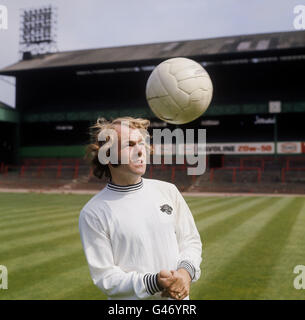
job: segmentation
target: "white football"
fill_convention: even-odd
[[[156,66],[149,77],[146,86],[146,98],[151,109],[156,116],[162,120],[174,124],[182,124],[190,122],[201,116],[207,109],[211,101],[213,92],[213,86],[209,75],[203,67],[198,63],[190,59],[180,57],[166,60]]]

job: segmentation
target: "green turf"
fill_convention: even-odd
[[[187,196],[186,199],[191,209],[203,242],[202,276],[196,283],[192,284],[191,299],[305,299],[305,290],[297,290],[292,286],[296,275],[292,272],[296,265],[305,265],[305,198],[297,197],[212,197],[198,198]],[[5,265],[8,269],[8,290],[0,290],[0,299],[106,299],[105,295],[93,285],[81,245],[78,229],[78,218],[80,209],[93,196],[89,195],[73,195],[0,193],[0,265]]]

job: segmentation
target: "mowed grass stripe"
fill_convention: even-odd
[[[41,222],[37,223],[33,222],[33,223],[27,225],[21,224],[17,226],[14,226],[9,228],[3,227],[0,234],[0,241],[6,238],[6,236],[12,236],[15,234],[17,235],[23,232],[34,231],[38,230],[47,226],[57,225],[57,223],[61,224],[62,222],[74,220],[75,222],[76,218],[78,220],[79,215],[75,215],[71,214],[72,215],[64,216],[60,216],[59,218],[53,219],[46,219],[46,221]]]
[[[93,282],[88,281],[84,283],[80,283],[78,287],[75,285],[64,292],[60,292],[57,296],[59,299],[66,300],[93,300],[91,299],[98,300],[106,300],[107,296],[98,288],[93,284]]]
[[[233,231],[243,223],[252,217],[258,214],[260,211],[274,203],[274,199],[265,197],[261,202],[256,202],[246,209],[239,210],[236,206],[236,213],[232,215],[226,215],[223,220],[220,221],[211,225],[209,225],[203,228],[204,235],[206,245],[214,242],[221,238],[227,234]],[[221,232],[218,231],[221,230]]]
[[[62,271],[58,273],[52,271],[49,276],[49,270],[46,270],[46,277],[37,278],[30,273],[28,276],[30,277],[26,283],[26,285],[21,286],[21,282],[18,283],[18,290],[6,290],[7,292],[5,296],[0,298],[4,299],[21,300],[19,299],[28,300],[58,300],[63,293],[70,292],[70,288],[76,288],[91,281],[87,266],[80,264],[81,265],[62,266]],[[96,292],[94,299],[107,299],[103,294],[99,295]],[[92,292],[94,292],[94,285],[92,285]]]
[[[191,208],[193,208],[194,211],[195,209],[195,208],[203,206],[207,206],[212,205],[216,203],[218,203],[219,200],[215,199],[211,199],[208,201],[206,201],[203,199],[199,200],[195,201],[197,202],[188,203],[187,201],[187,205]]]
[[[59,226],[58,229],[54,228],[53,227],[51,232],[45,233],[39,232],[20,239],[18,238],[10,240],[5,243],[5,247],[14,249],[13,248],[21,245],[21,246],[34,243],[37,242],[46,240],[46,239],[62,235],[65,235],[66,233],[78,231],[78,224],[76,220],[77,219],[71,219],[69,224],[65,225],[63,231]]]
[[[32,213],[36,213],[42,212],[45,210],[54,209],[58,209],[62,208],[62,205],[56,205],[52,204],[48,205],[43,205],[42,207],[41,202],[39,206],[35,206],[30,204],[26,205],[14,204],[12,204],[10,210],[8,210],[4,209],[1,205],[0,217],[3,218],[7,218],[17,216],[22,216],[23,214]]]
[[[76,228],[71,228],[73,229],[66,232],[56,232],[47,235],[46,239],[40,240],[39,242],[39,237],[36,236],[25,244],[20,243],[4,248],[7,250],[1,250],[1,256],[4,256],[3,260],[7,261],[16,258],[20,256],[43,252],[44,251],[48,251],[50,247],[56,248],[56,246],[60,246],[64,243],[66,244],[76,242],[80,243],[80,236],[78,231],[75,232]]]
[[[201,213],[203,209],[207,211],[207,210],[219,207],[226,204],[234,202],[239,200],[241,199],[233,198],[222,198],[220,199],[216,199],[211,203],[206,206],[204,205],[204,201],[200,201],[195,204],[196,205],[191,205],[190,208],[194,217],[199,213]]]
[[[211,215],[201,217],[200,219],[196,221],[196,225],[198,230],[201,231],[210,226],[218,223],[229,218],[230,217],[235,215],[246,211],[254,207],[260,203],[266,201],[265,197],[251,197],[244,199],[242,199],[233,206],[229,206],[225,209],[224,210],[220,210],[217,212]]]
[[[50,245],[48,248],[43,248],[43,250],[38,250],[29,252],[28,254],[24,254],[20,256],[14,257],[16,258],[6,260],[3,256],[3,262],[12,273],[17,271],[22,272],[22,269],[38,265],[50,261],[51,259],[63,257],[67,255],[67,253],[74,253],[78,252],[82,255],[84,255],[82,248],[81,241],[74,241],[72,242],[64,242],[59,245],[55,247]]]
[[[192,206],[190,209],[193,215],[195,222],[199,220],[204,216],[208,217],[209,216],[213,215],[219,212],[223,209],[233,207],[238,203],[243,202],[246,200],[244,199],[236,198],[232,198],[230,199],[226,199],[226,201],[223,200],[223,199],[215,203],[205,206],[203,205],[194,209]]]
[[[6,198],[8,194],[4,193],[0,193],[0,222],[2,217],[7,217],[15,215],[21,216],[19,213],[37,212],[47,210],[51,208],[55,208],[72,207],[80,210],[84,205],[93,195],[63,195],[59,194],[55,195],[45,194],[37,194],[33,193],[23,194],[16,193],[11,195],[15,196],[9,201]]]
[[[234,263],[235,268],[234,272],[239,276],[244,272],[243,265],[238,265],[238,260],[241,254],[248,245],[254,241],[260,232],[283,208],[287,209],[292,202],[293,204],[293,198],[274,198],[274,203],[268,206],[252,217],[245,221],[231,232],[218,239],[218,240],[204,246],[203,251],[202,276],[193,288],[194,299],[200,296],[200,299],[233,299],[237,297],[242,300],[244,297],[238,294],[240,282],[232,281],[231,274],[228,270],[232,270],[230,266]],[[251,275],[255,279],[257,275],[257,269],[253,266],[258,262],[255,256],[249,257],[248,263],[252,265]],[[200,233],[204,239],[204,231]]]
[[[12,203],[9,211],[1,206],[0,209],[0,218],[3,219],[13,217],[19,217],[25,214],[38,212],[40,209],[40,212],[43,212],[43,210],[50,209],[50,208],[55,209],[57,209],[61,207],[57,205],[57,206],[52,205],[35,207],[36,206],[26,207],[22,206],[17,206],[13,204]]]
[[[0,221],[4,220],[2,221],[8,220],[12,218],[16,218],[21,219],[31,216],[40,216],[45,214],[49,212],[56,212],[59,210],[64,210],[65,208],[69,208],[77,210],[81,210],[81,206],[69,205],[63,203],[62,205],[52,206],[53,205],[47,206],[42,206],[35,208],[32,207],[28,208],[19,208],[16,212],[7,214],[7,215],[0,217]]]
[[[60,206],[47,206],[36,208],[27,209],[21,210],[21,209],[11,214],[4,215],[0,216],[0,220],[1,224],[4,221],[21,220],[36,216],[38,217],[46,214],[47,213],[52,212],[56,213],[58,211],[63,211],[63,205]],[[73,209],[79,211],[82,209],[78,206],[67,206],[70,210]]]
[[[193,214],[195,222],[197,223],[197,221],[204,219],[202,218],[207,218],[211,216],[214,216],[218,214],[221,214],[223,210],[224,210],[236,207],[236,205],[239,205],[248,201],[247,200],[246,198],[231,198],[225,202],[221,201],[218,203],[213,204],[209,206],[197,208],[196,210],[193,210],[194,214]]]
[[[24,206],[27,205],[31,206],[42,203],[46,204],[59,205],[63,203],[67,205],[71,204],[75,205],[77,204],[81,205],[83,204],[94,196],[93,194],[86,194],[82,195],[74,194],[57,194],[31,193],[8,193],[0,192],[0,201],[3,207],[10,207],[12,204]]]
[[[25,207],[26,206],[40,204],[43,202],[45,202],[40,195],[32,193],[10,193],[0,192],[0,196],[1,208],[9,209],[11,208],[15,208],[15,206],[21,206]]]
[[[297,274],[292,273],[296,265],[305,265],[305,260],[304,256],[305,252],[305,234],[304,230],[305,214],[305,199],[303,199],[303,203],[298,215],[297,211],[298,207],[294,209],[297,216],[284,243],[284,245],[278,258],[271,269],[271,273],[265,290],[257,297],[260,299],[298,299],[305,300],[305,295],[304,290],[296,290],[293,285],[293,282]]]
[[[62,203],[57,205],[51,204],[47,204],[43,205],[41,204],[38,206],[34,206],[30,204],[24,205],[16,204],[12,204],[11,206],[11,210],[4,209],[0,202],[0,222],[2,219],[6,219],[18,217],[19,218],[33,214],[40,214],[47,210],[55,210],[62,209],[65,207],[69,207],[74,208],[78,210],[82,209],[83,205]]]
[[[49,222],[56,221],[67,218],[68,217],[73,217],[77,218],[79,216],[79,212],[72,210],[73,211],[66,210],[64,211],[60,211],[55,214],[50,214],[42,215],[41,217],[37,217],[29,218],[24,221],[17,221],[19,222],[11,221],[6,223],[1,224],[0,227],[2,229],[9,230],[13,230],[21,226],[29,226],[49,221]]]
[[[89,273],[89,270],[87,266],[84,266],[82,269],[78,270],[77,269],[78,273],[74,271],[69,273],[65,276],[68,276],[72,283],[68,286],[63,287],[61,283],[56,278],[56,282],[61,286],[61,290],[56,290],[56,299],[83,300],[106,300],[107,296],[96,286],[94,285]]]
[[[35,264],[24,267],[20,270],[9,271],[9,278],[10,280],[9,289],[15,293],[22,290],[26,287],[28,289],[36,283],[41,281],[46,280],[50,281],[50,277],[51,278],[67,271],[75,269],[85,265],[84,258],[81,251],[79,250],[75,252],[70,252],[63,256],[54,257],[46,261],[39,264]]]
[[[199,201],[204,201],[208,202],[216,200],[216,198],[214,197],[205,197],[207,198],[200,197],[194,198],[196,197],[184,197],[185,201],[189,204],[193,204]]]
[[[0,237],[0,242],[4,241],[7,245],[10,241],[14,241],[15,243],[19,241],[24,241],[24,239],[38,235],[39,237],[43,234],[45,235],[51,232],[60,230],[62,231],[70,227],[73,223],[75,226],[75,219],[73,218],[67,217],[69,218],[62,219],[58,221],[50,223],[49,222],[42,224],[26,229],[21,229],[19,228],[20,231],[16,231],[16,230],[8,232],[1,232]]]
[[[207,199],[205,198],[199,198],[193,201],[186,201],[189,206],[194,208],[198,205],[196,204],[208,204],[215,203],[219,201],[219,199],[218,199],[214,197],[214,198]]]
[[[283,248],[302,206],[304,200],[301,197],[293,201],[289,206],[287,205],[282,208],[260,231],[252,241],[246,245],[236,258],[230,265],[226,271],[226,274],[230,276],[230,281],[235,281],[238,287],[237,291],[231,294],[231,298],[255,299],[259,297],[261,293],[265,290],[268,284],[268,280],[272,274],[272,270],[280,256]],[[237,275],[236,271],[242,266],[243,272]],[[251,273],[254,267],[256,271],[255,279]],[[274,245],[274,241],[276,241],[276,246]],[[254,256],[256,260],[252,260]]]

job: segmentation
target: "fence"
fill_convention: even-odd
[[[286,183],[293,182],[305,182],[305,157],[281,157],[277,158],[273,157],[226,157],[222,158],[222,166],[218,168],[207,168],[207,172],[203,174],[204,180],[210,183],[222,182],[228,182],[235,183],[244,181],[258,184],[266,181]],[[27,159],[21,165],[17,166],[0,163],[0,177],[6,178],[25,179],[49,179],[76,180],[81,177],[88,177],[88,182],[94,180],[92,171],[86,163],[81,159]],[[196,183],[199,177],[202,181],[202,176],[188,176],[186,170],[190,166],[186,163],[179,165],[173,165],[161,163],[160,165],[148,165],[145,177],[163,180],[182,185],[188,186]]]

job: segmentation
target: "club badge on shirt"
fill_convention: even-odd
[[[167,204],[163,204],[165,205],[160,206],[160,210],[163,212],[165,212],[169,215],[173,213],[172,212],[173,208]]]

